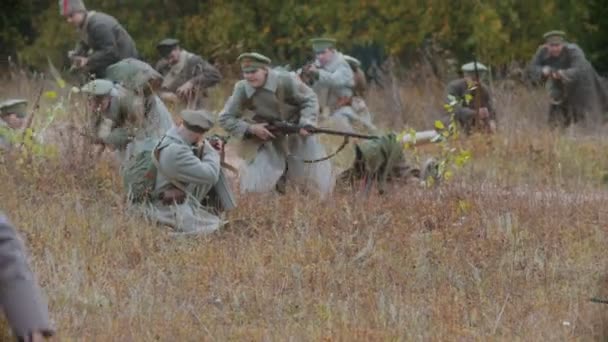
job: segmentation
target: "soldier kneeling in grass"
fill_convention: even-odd
[[[14,140],[14,134],[23,127],[26,114],[27,101],[25,100],[12,99],[0,103],[0,149],[6,149],[10,148]]]
[[[213,127],[213,116],[205,111],[185,110],[181,112],[182,122],[180,126],[172,128],[158,142],[146,149],[145,148],[126,165],[123,171],[123,180],[129,195],[130,202],[142,211],[144,215],[157,223],[170,226],[180,233],[199,234],[211,233],[220,228],[223,223],[220,217],[221,212],[232,209],[236,206],[233,196],[222,170],[220,154],[223,149],[223,142],[219,139],[205,139],[204,135]]]

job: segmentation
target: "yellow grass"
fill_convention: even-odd
[[[152,226],[125,212],[119,181],[109,154],[95,163],[95,152],[67,128],[68,122],[83,125],[73,102],[46,133],[48,141],[59,144],[60,158],[48,161],[6,155],[0,170],[0,206],[16,223],[29,248],[32,265],[50,301],[50,310],[59,330],[59,340],[114,341],[184,341],[265,340],[273,341],[464,340],[604,340],[608,338],[608,305],[588,302],[589,297],[608,297],[608,213],[605,175],[608,170],[608,140],[600,134],[576,129],[559,134],[544,128],[544,92],[519,87],[497,94],[501,131],[495,138],[477,137],[457,142],[472,151],[472,161],[450,182],[433,189],[397,184],[387,195],[362,198],[345,189],[326,201],[294,193],[285,196],[255,195],[239,198],[239,208],[229,215],[231,224],[220,233],[205,237],[173,238],[165,228]],[[439,86],[400,86],[399,95],[406,106],[403,113],[389,112],[390,95],[378,89],[370,103],[385,126],[409,123],[417,129],[429,128],[441,107]],[[3,95],[33,94],[31,82],[19,82],[17,87],[4,90]],[[52,101],[45,100],[35,125],[41,124]]]

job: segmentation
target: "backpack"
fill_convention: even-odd
[[[364,97],[367,89],[367,83],[366,76],[364,72],[361,67],[360,62],[356,59],[352,57],[345,55],[345,59],[348,63],[352,70],[354,75],[354,85],[353,89],[355,96]]]
[[[127,58],[107,67],[106,72],[106,79],[122,84],[127,89],[138,92],[151,90],[154,91],[159,89],[162,83],[163,76],[150,65],[142,61],[132,58]]]
[[[124,188],[127,193],[127,198],[130,203],[143,203],[152,200],[153,193],[155,188],[158,171],[153,158],[158,158],[162,148],[158,148],[163,139],[156,140],[157,139],[146,143],[140,152],[128,159],[123,167],[122,174],[123,184]]]

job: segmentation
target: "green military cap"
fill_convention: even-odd
[[[21,99],[10,99],[0,103],[0,112],[1,116],[5,116],[10,114],[14,114],[18,117],[23,118],[27,116],[26,110],[27,108],[27,100]]]
[[[548,32],[543,35],[543,37],[546,43],[553,44],[559,44],[564,42],[566,37],[566,35],[564,31],[557,30],[553,30]]]
[[[214,116],[209,112],[205,110],[182,110],[180,115],[188,129],[200,133],[210,130],[214,126],[215,120]]]
[[[75,12],[86,12],[86,8],[82,0],[59,0],[59,5],[60,15],[64,16],[68,16]]]
[[[162,57],[166,57],[173,49],[179,45],[179,40],[172,38],[166,38],[159,42],[156,47],[158,52]]]
[[[247,52],[249,53],[244,53],[237,57],[237,61],[240,63],[242,71],[247,72],[253,72],[260,68],[269,66],[271,62],[269,58],[261,54],[254,52]]]
[[[353,66],[359,67],[361,66],[361,62],[356,58],[348,55],[343,55],[345,60],[350,64],[348,65],[355,65]]]
[[[81,92],[82,92],[97,96],[109,95],[111,91],[114,87],[114,83],[111,81],[103,79],[96,79],[86,84],[81,88]]]
[[[461,70],[466,73],[470,73],[475,72],[475,63],[477,64],[477,70],[483,72],[487,71],[488,69],[486,66],[479,62],[478,62],[470,62],[463,65],[462,64]]]
[[[320,53],[324,51],[328,48],[335,48],[336,40],[332,38],[314,38],[309,41],[312,43],[312,46],[315,53]]]

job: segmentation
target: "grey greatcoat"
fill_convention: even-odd
[[[333,59],[326,65],[318,68],[319,76],[312,87],[319,98],[321,110],[328,108],[330,112],[330,118],[338,123],[338,126],[347,127],[353,132],[355,126],[369,130],[375,129],[371,121],[371,117],[362,99],[354,97],[354,90],[355,83],[354,74],[351,67],[340,52],[335,52]],[[355,110],[352,106],[358,103],[361,110]]]
[[[170,113],[162,101],[154,93],[145,97],[137,94],[119,85],[115,85],[111,93],[111,102],[108,110],[100,115],[94,115],[92,124],[95,131],[95,135],[112,148],[116,150],[118,160],[121,164],[127,159],[139,152],[142,144],[150,140],[158,140],[168,130],[174,126]]]
[[[177,89],[188,81],[192,82],[194,89],[191,97],[187,99],[186,108],[191,109],[203,109],[205,106],[205,100],[207,97],[207,89],[214,86],[220,82],[221,78],[220,72],[213,66],[201,57],[182,49],[177,63],[173,65],[168,64],[166,59],[162,59],[157,63],[156,68],[164,77],[161,90],[176,93]]]
[[[245,164],[240,172],[240,184],[241,192],[271,192],[283,175],[288,182],[301,183],[312,186],[322,193],[330,192],[333,187],[331,172],[331,164],[327,161],[309,164],[302,161],[325,157],[325,151],[316,136],[303,137],[299,135],[279,136],[274,140],[264,141],[249,136],[248,129],[254,120],[258,122],[266,122],[274,120],[280,120],[303,125],[316,125],[319,111],[317,98],[312,90],[291,73],[269,69],[265,86],[255,89],[244,80],[238,82],[235,86],[233,93],[224,106],[219,119],[220,125],[233,136],[242,138],[240,155],[245,159]]]
[[[187,194],[186,200],[180,204],[164,205],[161,200],[156,200],[151,203],[145,204],[145,215],[157,222],[174,227],[177,231],[185,233],[209,233],[218,229],[222,223],[221,219],[201,204],[211,190],[220,180],[221,172],[219,154],[206,140],[201,160],[195,155],[194,146],[183,139],[178,133],[178,128],[172,128],[166,134],[157,147],[160,152],[160,156],[158,160],[158,169],[154,193],[154,198],[159,198],[164,191],[176,187],[173,182],[179,183],[179,187],[183,188]]]
[[[17,336],[23,338],[34,332],[39,332],[45,335],[52,335],[54,330],[51,326],[47,304],[35,279],[28,266],[23,244],[18,238],[15,231],[4,216],[0,212],[0,305],[12,329]]]
[[[550,94],[551,100],[549,115],[549,122],[567,124],[580,120],[588,116],[595,122],[602,118],[608,109],[608,99],[606,86],[603,79],[598,75],[579,46],[572,43],[565,43],[560,55],[556,57],[550,55],[547,47],[542,46],[538,49],[529,66],[529,74],[534,81],[545,81]],[[562,79],[545,78],[542,71],[544,67],[549,67],[553,71],[562,71]]]
[[[80,30],[81,39],[74,53],[75,55],[88,57],[88,62],[84,69],[91,74],[95,74],[97,78],[103,78],[107,67],[125,58],[138,58],[138,53],[134,41],[128,33],[118,22],[115,18],[104,13],[93,11],[89,11]]]

